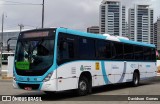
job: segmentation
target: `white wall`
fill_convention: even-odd
[[[8,56],[8,60],[7,73],[7,77],[13,77],[13,72],[14,60],[14,56]]]
[[[160,60],[157,60],[157,67],[160,66]]]

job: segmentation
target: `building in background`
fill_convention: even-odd
[[[100,34],[99,33],[99,26],[92,26],[87,28],[87,32],[92,33]]]
[[[158,22],[154,23],[154,43],[157,49],[157,23]]]
[[[154,32],[153,23],[153,9],[148,7],[150,6],[148,5],[135,5],[134,8],[130,8],[129,11],[128,16],[130,17],[128,17],[129,33],[129,38],[132,40],[142,42],[154,44],[154,37],[153,30]]]
[[[125,29],[125,33],[124,37],[125,37],[129,38],[128,27],[128,23],[126,21]]]
[[[154,44],[157,45],[157,49],[160,53],[160,18],[158,18],[156,23],[154,25],[154,31],[155,41],[158,42]]]
[[[125,10],[126,10],[125,6],[123,6],[121,2],[119,1],[121,0],[104,0],[101,2],[100,9],[100,15],[99,13],[100,18],[99,21],[100,25],[99,23],[100,29],[100,33],[102,34],[106,33],[111,35],[120,36],[125,36],[126,28],[125,23],[126,25],[125,18]]]
[[[3,47],[4,51],[7,50],[7,40],[10,38],[15,37],[19,38],[18,37],[20,31],[18,30],[6,30],[8,31],[4,31],[3,34],[3,45],[4,49]],[[16,44],[17,41],[15,40],[11,40],[9,41],[10,45],[10,48],[13,50],[15,50]],[[1,31],[0,33],[0,37],[2,35]]]

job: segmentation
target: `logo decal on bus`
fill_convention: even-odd
[[[112,69],[119,69],[119,67],[115,65],[112,65]]]
[[[151,66],[150,65],[146,65],[146,68],[150,68]]]
[[[80,70],[83,71],[84,71],[84,69],[83,65],[81,65]]]
[[[91,70],[91,66],[85,66],[81,65],[80,70],[81,71],[90,71]]]
[[[96,62],[95,64],[96,70],[100,70],[100,67],[99,62]]]

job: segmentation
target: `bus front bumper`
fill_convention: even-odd
[[[13,80],[13,87],[16,89],[31,90],[47,91],[56,91],[56,79],[52,79],[46,82],[25,82],[17,81]]]

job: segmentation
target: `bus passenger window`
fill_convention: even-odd
[[[135,46],[134,50],[135,48],[134,52],[135,56],[135,60],[143,60],[143,47],[141,46]]]
[[[122,60],[123,58],[123,44],[121,43],[116,42],[114,43],[112,48],[115,48],[115,55],[114,59],[118,60]]]
[[[94,59],[96,57],[95,48],[95,43],[94,39],[84,38],[80,38],[79,41],[79,45],[78,53],[79,55],[77,56],[81,59],[88,59],[86,60]]]
[[[156,61],[156,52],[154,48],[152,48],[151,51],[151,59],[152,61]]]
[[[151,50],[150,52],[151,48],[145,47],[143,48],[144,60],[150,61],[152,57],[151,56]]]
[[[68,60],[73,60],[74,56],[75,56],[74,53],[74,43],[72,42],[60,41],[58,48],[58,53],[57,51],[58,56],[58,60],[61,64],[62,63]]]
[[[101,41],[101,40],[97,42],[97,57],[100,59],[110,59],[112,57],[111,52],[111,47],[110,42]]]

